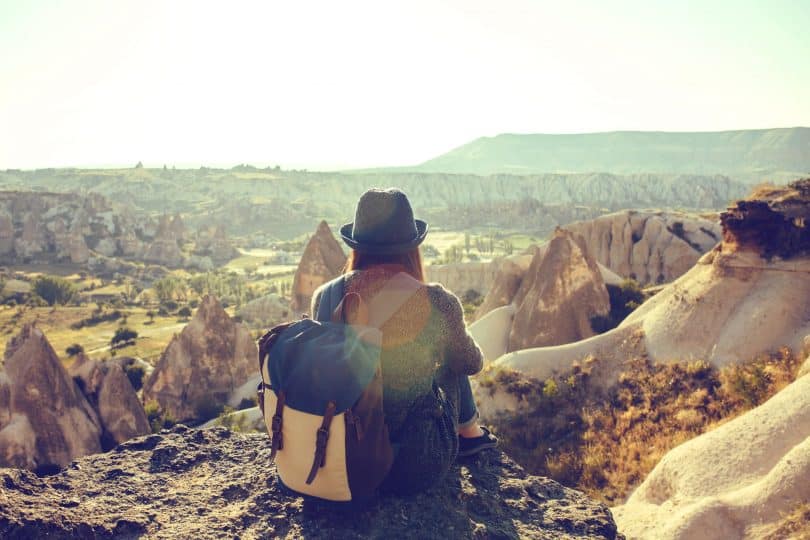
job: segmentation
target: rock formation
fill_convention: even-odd
[[[588,255],[582,238],[562,229],[558,229],[544,252],[537,252],[513,300],[517,307],[509,338],[509,350],[516,350],[574,342],[594,335],[590,321],[591,317],[607,314],[610,310],[609,296],[596,262]]]
[[[213,225],[207,224],[199,230],[197,234],[195,254],[198,257],[205,257],[215,263],[224,264],[235,257],[239,256],[239,252],[234,246],[227,234],[225,227],[220,224]]]
[[[342,271],[346,263],[346,256],[325,221],[321,221],[315,233],[309,240],[305,248],[294,277],[292,289],[291,309],[294,314],[309,312],[312,294],[322,284],[338,276]]]
[[[614,510],[620,530],[631,538],[701,540],[733,538],[765,538],[769,533],[770,527],[800,504],[810,500],[810,375],[804,375],[760,406],[675,448],[665,455],[655,468],[624,504]]]
[[[565,228],[583,236],[590,255],[622,277],[635,279],[643,284],[648,284],[669,282],[677,278],[694,266],[698,259],[721,240],[721,229],[719,223],[691,215],[669,212],[655,212],[626,210],[590,220],[569,224]]]
[[[62,365],[53,349],[41,331],[30,325],[24,327],[18,335],[8,342],[5,354],[4,373],[0,372],[0,467],[18,467],[44,471],[65,466],[76,457],[100,451],[101,426],[95,413],[73,380]]]
[[[466,262],[438,265],[429,265],[425,267],[426,281],[440,283],[446,288],[461,297],[469,290],[473,290],[481,294],[486,294],[495,278],[499,265],[486,262]]]
[[[143,394],[145,401],[156,400],[164,411],[177,420],[190,420],[199,418],[205,411],[213,410],[226,403],[230,394],[249,380],[258,369],[257,364],[258,351],[250,332],[241,324],[234,323],[214,296],[205,296],[191,321],[179,334],[175,336],[161,355],[154,371],[145,384]]]
[[[161,217],[155,237],[144,253],[144,261],[171,267],[177,267],[181,265],[183,261],[183,255],[178,245],[177,239],[172,232],[168,216],[161,216]]]
[[[810,219],[810,178],[794,182],[787,187],[765,186],[759,189],[749,198],[728,209],[721,217],[724,243],[728,249],[747,250],[759,253],[765,258],[770,259],[775,256],[782,258],[790,258],[802,254],[810,254],[810,229],[807,224]]]
[[[171,221],[169,225],[169,229],[176,239],[180,241],[184,241],[187,237],[188,233],[187,229],[180,214],[175,214]]]
[[[527,256],[523,258],[528,260],[523,263],[510,260],[504,260],[501,264],[492,284],[481,305],[476,309],[475,318],[478,319],[486,314],[499,307],[509,305],[515,297],[519,289],[533,257]]]
[[[0,211],[0,255],[7,255],[13,252],[14,248],[14,238],[15,234],[14,227],[11,216],[6,211]]]
[[[801,240],[807,233],[805,221],[790,219],[788,228],[785,219],[788,212],[797,212],[810,207],[810,198],[802,199],[800,187],[810,184],[806,181],[769,199],[753,199],[738,204],[722,216],[725,241],[701,258],[695,267],[640,306],[615,329],[601,335],[561,347],[547,347],[522,350],[503,356],[492,363],[493,369],[507,367],[542,380],[571,369],[574,362],[593,355],[601,360],[603,385],[612,384],[621,367],[621,362],[633,356],[647,356],[656,362],[702,360],[717,367],[751,360],[760,354],[785,346],[797,351],[802,350],[804,337],[810,334],[810,305],[805,300],[810,297],[810,253]],[[496,344],[508,330],[503,317],[478,320],[470,329],[473,336]],[[482,395],[482,415],[485,409],[493,414],[501,407],[511,408],[515,403],[504,396]],[[768,212],[751,202],[777,200],[792,201],[784,206],[768,201]],[[782,253],[788,258],[774,256],[769,260],[763,257],[766,250],[770,253]],[[774,229],[784,231],[761,236],[760,231]],[[771,215],[771,221],[762,221],[762,215]],[[746,216],[752,216],[752,222],[745,221]]]
[[[143,407],[129,380],[118,362],[101,362],[89,359],[82,352],[69,368],[69,373],[74,379],[96,413],[102,426],[101,445],[105,451],[129,439],[150,433],[151,429]]]
[[[265,327],[270,327],[291,318],[291,310],[285,301],[277,294],[272,293],[265,296],[258,298],[247,303],[238,311],[238,314],[245,322]]]
[[[458,463],[439,486],[416,497],[384,496],[365,508],[349,511],[281,493],[274,467],[269,463],[270,443],[267,434],[239,434],[220,428],[194,430],[177,425],[173,430],[130,441],[109,453],[83,458],[67,471],[41,479],[26,471],[12,470],[1,471],[0,536],[5,538],[62,537],[164,537],[183,538],[264,537],[321,539],[454,538],[536,538],[540,539],[617,538],[616,526],[608,509],[576,491],[545,478],[531,476],[499,451],[489,451]]]

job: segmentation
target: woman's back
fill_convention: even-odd
[[[417,401],[432,392],[434,382],[443,371],[458,375],[470,375],[478,372],[482,365],[482,353],[465,328],[461,304],[455,296],[438,284],[422,284],[415,281],[418,285],[412,295],[381,327],[383,338],[381,361],[384,389],[384,410],[392,441],[399,441],[403,435],[401,432],[409,412]],[[389,267],[380,266],[364,270],[352,272],[345,276],[344,293],[357,292],[368,304],[398,271]],[[319,288],[313,298],[312,313],[316,313],[323,288]]]

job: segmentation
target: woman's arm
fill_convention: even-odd
[[[467,330],[463,315],[463,310],[460,300],[453,294],[439,286],[440,298],[440,307],[446,323],[447,331],[446,359],[450,368],[455,372],[459,374],[473,375],[479,372],[483,366],[483,355],[479,347]]]

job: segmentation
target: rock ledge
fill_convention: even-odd
[[[108,453],[82,457],[54,476],[40,477],[27,470],[0,469],[0,537],[8,539],[40,537],[59,538],[160,537],[213,538],[235,537],[354,538],[617,538],[616,526],[608,508],[549,479],[531,476],[500,452],[490,451],[460,464],[440,487],[415,497],[385,497],[363,510],[339,509],[279,493],[274,467],[267,465],[270,449],[267,435],[234,433],[222,428],[195,431],[181,425],[169,431],[130,440]]]

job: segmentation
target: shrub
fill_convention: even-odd
[[[157,433],[163,429],[170,428],[175,425],[175,421],[169,414],[164,412],[156,401],[150,401],[145,404],[144,409],[152,431],[153,433]]]
[[[143,380],[145,376],[145,369],[143,366],[132,363],[124,367],[124,371],[131,384],[133,388],[136,392],[140,390],[143,386]]]
[[[624,319],[645,301],[646,296],[639,284],[635,280],[627,279],[619,285],[606,284],[610,300],[610,311],[608,315],[598,315],[591,317],[590,321],[592,330],[597,333],[603,333],[618,326]]]
[[[106,322],[110,322],[121,319],[124,315],[121,311],[115,310],[108,313],[104,313],[98,307],[90,317],[85,318],[72,324],[70,328],[78,330],[88,326],[94,326]]]
[[[66,348],[66,353],[70,358],[84,352],[83,346],[77,343],[74,343]]]
[[[520,414],[499,417],[492,427],[501,439],[504,450],[531,473],[548,476],[566,485],[582,490],[607,503],[619,503],[642,481],[666,452],[683,442],[762,403],[792,381],[798,372],[803,357],[785,348],[773,354],[761,356],[746,363],[717,369],[704,362],[654,364],[647,358],[632,359],[625,363],[616,383],[607,390],[600,384],[605,375],[592,376],[593,371],[601,369],[600,361],[592,358],[555,378],[540,381],[511,370],[486,370],[479,378],[480,387],[494,393],[496,389],[510,394],[521,402]]]
[[[122,348],[133,344],[138,336],[137,332],[126,327],[119,327],[116,331],[110,342],[110,345],[112,349]]]
[[[217,417],[217,424],[232,430],[230,431],[242,432],[247,430],[247,419],[245,415],[241,414],[234,414],[236,412],[232,407],[225,406],[222,411]]]
[[[177,315],[185,319],[187,319],[192,316],[191,308],[187,306],[184,306],[178,310]]]
[[[35,280],[33,289],[36,295],[48,304],[52,306],[58,304],[63,305],[72,301],[75,297],[77,293],[76,287],[70,282],[62,278],[54,276],[41,276]]]
[[[225,408],[225,404],[220,401],[212,399],[201,399],[194,407],[195,415],[195,419],[201,423],[202,423],[215,418],[222,414]]]
[[[236,409],[241,410],[252,408],[258,406],[258,401],[256,396],[251,398],[243,398],[237,406]]]

